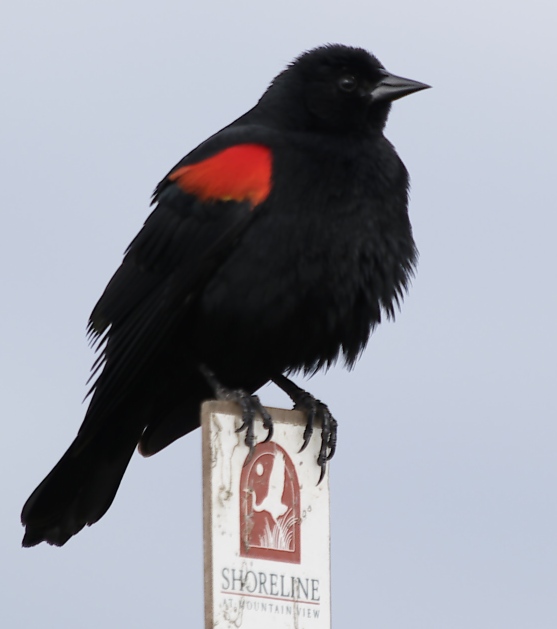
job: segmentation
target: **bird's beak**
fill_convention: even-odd
[[[415,92],[430,88],[427,84],[397,76],[387,72],[384,77],[374,88],[370,93],[373,103],[383,101],[393,101]]]

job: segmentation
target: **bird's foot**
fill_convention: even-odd
[[[256,443],[254,428],[255,417],[258,412],[261,416],[263,421],[263,426],[267,431],[267,435],[263,443],[270,441],[273,435],[274,428],[271,415],[262,405],[258,396],[253,395],[242,389],[228,389],[218,380],[213,372],[204,365],[200,365],[200,370],[202,374],[213,389],[217,399],[228,401],[232,401],[240,405],[242,412],[242,425],[238,428],[236,432],[246,431],[244,443],[249,447],[248,462],[253,455]]]
[[[326,470],[327,462],[331,460],[335,453],[337,441],[337,423],[326,405],[309,393],[281,374],[272,380],[287,393],[294,403],[294,408],[301,411],[306,416],[306,426],[303,435],[303,441],[300,452],[304,450],[309,443],[313,433],[315,420],[321,423],[321,444],[317,462],[321,469],[320,476],[317,484],[320,484],[324,477]]]

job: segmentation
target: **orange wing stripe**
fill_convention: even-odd
[[[207,159],[197,163],[182,167],[169,175],[169,179],[173,181],[185,191],[198,197],[203,201],[214,200],[222,200],[249,201],[255,206],[263,202],[269,195],[272,183],[272,158],[270,149],[262,145],[256,144],[241,144],[226,149]]]

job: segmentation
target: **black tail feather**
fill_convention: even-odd
[[[108,448],[105,435],[98,435],[95,439],[83,444],[80,436],[76,439],[58,463],[32,494],[23,507],[21,518],[26,530],[22,545],[27,548],[44,541],[55,546],[61,546],[86,525],[91,525],[102,517],[111,505],[140,436],[135,433],[129,433],[124,444],[121,437],[118,444],[108,441]]]

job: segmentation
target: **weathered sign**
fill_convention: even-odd
[[[271,442],[262,443],[267,434],[258,420],[255,431],[258,442],[252,457],[244,443],[244,433],[235,432],[242,423],[237,405],[227,402],[209,402],[203,405],[202,418],[203,438],[204,532],[205,558],[205,605],[206,629],[330,629],[330,560],[329,481],[327,472],[321,484],[317,485],[320,470],[316,463],[320,444],[320,431],[318,427],[307,449],[300,453],[305,422],[300,412],[270,409],[274,423],[274,434]]]

